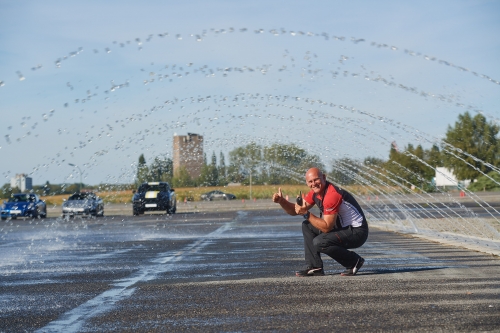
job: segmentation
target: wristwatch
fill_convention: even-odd
[[[310,212],[308,211],[307,213],[302,216],[307,220],[308,220],[310,216]]]

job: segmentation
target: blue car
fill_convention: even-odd
[[[38,195],[31,193],[28,194],[24,193],[20,193],[16,194],[13,194],[8,201],[4,201],[0,212],[2,221],[8,218],[15,219],[18,217],[44,218],[47,216],[47,212],[46,203],[39,198]]]

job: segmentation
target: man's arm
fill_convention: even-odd
[[[312,214],[310,214],[309,219],[308,219],[311,224],[318,229],[324,233],[326,233],[334,229],[336,221],[337,215],[336,213],[332,215],[324,215],[324,218],[319,218]]]
[[[337,213],[330,215],[326,215],[322,218],[316,216],[310,213],[308,220],[311,224],[322,232],[326,233],[334,229],[337,217]],[[295,204],[295,211],[296,215],[303,215],[307,213],[312,206],[308,204],[305,200],[302,206]]]
[[[277,193],[274,193],[272,198],[273,202],[278,203],[279,203],[283,210],[288,214],[294,216],[298,215],[295,208],[296,204],[290,202],[284,198],[282,193],[281,188],[279,188]]]

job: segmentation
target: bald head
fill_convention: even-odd
[[[322,178],[323,176],[323,174],[320,169],[319,169],[315,167],[314,168],[310,168],[306,173],[306,180],[308,176],[308,175],[316,177],[318,177]]]
[[[315,193],[323,193],[326,183],[326,176],[317,168],[311,168],[306,172],[305,177],[307,186],[312,189]]]

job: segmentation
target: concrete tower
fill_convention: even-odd
[[[181,167],[185,167],[190,176],[194,179],[200,176],[203,165],[203,137],[197,134],[191,133],[185,136],[174,135],[173,144],[173,166],[174,176],[176,175]]]

